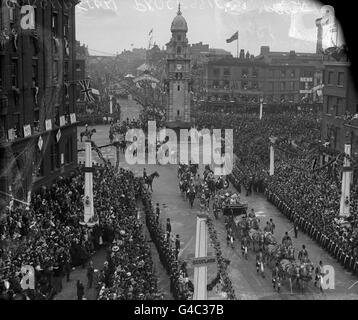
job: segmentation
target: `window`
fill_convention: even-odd
[[[338,86],[344,86],[344,72],[338,72]]]
[[[60,112],[58,104],[56,107],[55,105],[55,123],[58,127],[60,124],[60,119],[59,121],[60,117]]]
[[[284,82],[280,82],[280,89],[281,91],[285,91],[286,89],[286,83]]]
[[[65,163],[70,163],[70,154],[71,152],[70,145],[72,138],[73,137],[68,137],[66,141],[65,150]]]
[[[283,68],[280,72],[281,77],[284,78],[286,77],[286,70],[284,69]]]
[[[259,72],[255,67],[252,72],[252,76],[255,78],[258,77],[259,73]]]
[[[214,77],[220,77],[220,69],[216,68],[213,70]]]
[[[229,88],[230,90],[230,81],[226,80],[223,82],[224,89],[228,90]]]
[[[295,89],[295,82],[291,81],[293,82],[289,82],[289,90],[294,91]]]
[[[79,72],[81,71],[81,68],[79,63],[76,63],[76,71]]]
[[[269,78],[273,78],[274,76],[274,70],[273,69],[269,69],[268,72],[268,76]]]
[[[12,83],[11,83],[13,87],[18,88],[18,60],[16,59],[12,59],[11,64],[11,75]]]
[[[247,70],[245,67],[242,71],[242,76],[243,78],[247,78],[249,74],[248,68]]]
[[[229,68],[225,68],[224,71],[224,76],[230,76],[231,73]]]
[[[58,65],[59,65],[57,60],[54,60],[53,63],[53,81],[57,82],[58,80]]]
[[[177,41],[179,41],[180,43],[181,39],[181,35],[178,35],[177,37]]]
[[[0,117],[0,139],[6,139],[6,135],[7,131],[6,126],[6,117],[7,116],[3,115],[1,116]]]
[[[177,110],[177,116],[181,115],[180,114],[180,110]]]
[[[214,82],[213,80],[213,88],[216,89],[219,87],[219,81],[215,80]]]
[[[257,89],[259,88],[258,83],[257,81],[253,81],[252,84],[252,89],[258,90]]]
[[[15,114],[13,115],[14,119],[14,126],[16,137],[18,137],[18,138],[22,136],[22,133],[20,119],[20,114]]]
[[[294,78],[295,76],[295,70],[291,70],[290,74],[291,78]]]
[[[180,85],[177,86],[177,91],[180,91]]]
[[[37,109],[34,110],[33,118],[33,122],[34,132],[39,132],[39,110]]]
[[[58,15],[57,13],[53,13],[52,16],[51,25],[52,33],[54,36],[58,36]]]
[[[68,15],[64,15],[63,18],[63,33],[64,37],[69,37],[69,19]]]
[[[50,150],[50,157],[51,161],[50,162],[51,166],[49,167],[51,167],[51,171],[54,171],[55,167],[55,150],[54,145],[51,145]]]
[[[179,45],[177,48],[177,54],[180,55],[181,53],[181,48]]]
[[[333,71],[329,71],[328,73],[327,84],[329,85],[333,85],[333,81],[334,73]]]

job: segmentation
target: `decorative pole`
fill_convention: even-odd
[[[197,216],[196,239],[195,258],[203,258],[207,256],[207,232],[208,234],[207,225],[207,217],[204,213]],[[194,293],[193,300],[207,300],[207,267],[204,263],[204,265],[198,265],[194,267]]]
[[[352,174],[352,169],[350,165],[350,161],[349,158],[351,155],[351,145],[350,136],[348,133],[346,137],[345,149],[345,153],[346,155],[344,159],[342,178],[342,188],[340,206],[340,216],[343,217],[349,217],[350,215],[350,189]]]
[[[84,222],[87,224],[94,216],[93,193],[93,172],[94,170],[92,166],[92,144],[91,140],[87,135],[87,138],[85,142],[85,170],[84,168],[85,176],[85,185],[84,208]]]
[[[113,108],[113,102],[112,98],[113,100],[113,95],[110,94],[109,96],[110,102],[110,120],[112,120]]]
[[[260,115],[259,116],[260,120],[262,120],[263,112],[263,103],[264,99],[262,98],[260,98]]]
[[[276,142],[277,138],[275,137],[270,137],[270,168],[269,172],[270,176],[273,176],[274,174],[274,143]]]

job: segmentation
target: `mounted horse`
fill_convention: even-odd
[[[158,172],[156,170],[155,172],[147,176],[144,182],[147,186],[147,191],[150,187],[151,191],[153,191],[152,185],[154,178],[159,178],[160,176]]]
[[[88,129],[88,125],[86,125],[86,127],[85,131],[81,132],[80,135],[80,140],[82,143],[83,137],[87,137],[90,141],[92,136],[95,132],[96,134],[96,129],[94,128],[90,130]]]
[[[306,288],[308,284],[313,278],[313,273],[314,267],[312,263],[304,263],[300,264],[299,262],[295,261],[291,261],[284,259],[279,263],[279,267],[284,281],[285,280],[288,279],[290,283],[290,290],[293,295],[293,283],[295,283],[302,291]]]

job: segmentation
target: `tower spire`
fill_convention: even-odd
[[[182,14],[181,11],[181,6],[179,1],[178,6],[178,10],[177,15],[181,15]]]

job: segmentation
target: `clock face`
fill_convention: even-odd
[[[181,70],[182,69],[182,65],[181,64],[177,64],[176,68],[178,69],[176,70]]]

